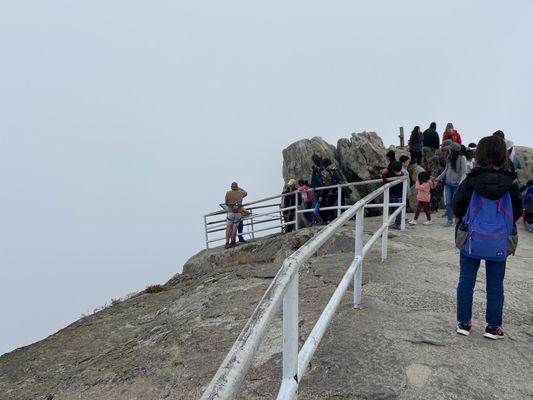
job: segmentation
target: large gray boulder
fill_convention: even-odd
[[[520,146],[516,146],[516,154],[520,159],[522,163],[522,168],[518,170],[518,173],[521,183],[525,185],[529,180],[533,180],[533,148],[526,147]]]
[[[361,133],[353,133],[350,139],[343,138],[338,141],[337,146],[337,153],[339,158],[339,162],[344,173],[349,181],[359,181],[379,178],[379,169],[388,164],[385,156],[386,150],[380,137],[374,132],[363,132]]]
[[[311,156],[316,154],[323,158],[330,158],[338,168],[339,164],[337,160],[335,147],[328,143],[320,137],[314,137],[311,139],[303,139],[293,143],[282,151],[283,157],[283,168],[282,172],[285,183],[290,179],[311,179],[312,163]]]

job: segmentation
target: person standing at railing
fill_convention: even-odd
[[[296,197],[294,193],[297,189],[295,179],[289,179],[289,180],[283,189],[282,194],[286,194],[282,200],[282,208],[285,209],[290,208],[289,210],[285,210],[282,212],[285,224],[285,233],[292,232],[295,228],[295,216]]]
[[[313,190],[309,188],[309,185],[307,180],[300,179],[298,182],[298,186],[297,189],[300,194],[304,206],[304,210],[313,210]],[[311,227],[314,224],[313,211],[309,211],[304,213],[304,217],[308,222]]]
[[[322,158],[318,154],[313,154],[311,158],[312,162],[311,186],[314,190],[314,213],[313,218],[315,224],[323,224],[323,219],[324,213],[320,211],[320,207],[321,208],[325,201],[324,194],[322,190],[317,190],[315,189],[324,186],[322,178],[323,162]]]
[[[231,185],[231,190],[226,193],[225,198],[225,203],[227,207],[226,228],[226,240],[225,249],[236,246],[236,239],[238,228],[243,216],[243,200],[247,195],[246,191],[238,186],[237,182],[233,182]]]
[[[322,181],[325,186],[337,185],[337,184],[341,183],[342,178],[340,172],[328,157],[323,160],[323,168],[321,172],[322,176]],[[338,188],[330,188],[322,190],[322,197],[325,198],[325,207],[335,207],[338,202]],[[336,210],[328,210],[324,212],[323,220],[326,224],[332,221],[336,218]]]
[[[398,177],[402,177],[402,163],[398,161],[392,162],[391,168],[392,172],[386,172],[382,174],[382,178],[384,183],[388,183],[390,182],[389,178]],[[391,187],[389,192],[390,198],[390,202],[394,204],[403,202],[403,184],[398,184]],[[398,213],[395,220],[394,229],[401,229],[401,223],[402,213]],[[395,208],[390,211],[391,213],[395,211]]]

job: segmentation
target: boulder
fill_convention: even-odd
[[[282,172],[285,183],[290,179],[306,179],[310,181],[311,178],[312,164],[311,158],[314,153],[323,158],[330,158],[337,167],[340,167],[336,155],[336,151],[335,147],[329,144],[320,137],[314,137],[311,139],[303,139],[293,143],[282,151],[283,157],[283,167]]]
[[[360,133],[353,133],[350,139],[340,139],[337,144],[337,153],[339,158],[339,162],[344,173],[349,181],[359,181],[379,178],[379,169],[388,164],[385,156],[386,150],[380,137],[374,132],[364,132]]]
[[[516,155],[519,157],[522,164],[522,168],[517,171],[521,184],[524,185],[530,180],[533,180],[533,148],[526,147],[520,146],[516,146]]]

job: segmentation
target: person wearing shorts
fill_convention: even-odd
[[[236,238],[238,230],[238,227],[243,217],[243,209],[242,205],[243,199],[247,196],[247,192],[243,189],[239,187],[237,183],[233,182],[231,185],[231,190],[226,193],[225,199],[225,203],[227,207],[226,226],[226,240],[225,249],[236,246]]]

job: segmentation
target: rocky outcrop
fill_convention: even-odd
[[[311,139],[303,139],[293,143],[282,151],[283,157],[283,168],[282,172],[285,183],[290,179],[306,179],[310,181],[312,166],[311,155],[316,154],[323,158],[330,158],[338,168],[339,165],[336,154],[336,148],[332,145],[328,144],[325,140],[319,137],[314,137]]]
[[[533,240],[528,240],[523,225],[519,225],[521,240],[517,256],[510,258],[506,281],[505,327],[507,339],[494,343],[483,340],[485,291],[477,290],[474,297],[473,334],[467,338],[454,334],[455,307],[454,294],[458,273],[458,259],[450,230],[442,227],[442,220],[432,226],[416,226],[405,232],[390,232],[388,261],[381,262],[379,243],[364,258],[362,308],[354,311],[350,292],[345,295],[300,384],[298,399],[448,399],[521,400],[533,397],[533,382],[531,378],[533,323],[533,271],[530,264],[533,253]],[[280,267],[280,260],[320,230],[314,227],[285,235],[275,235],[229,250],[218,248],[201,252],[187,263],[184,276],[168,283],[157,293],[141,294],[86,317],[44,340],[0,357],[0,398],[8,400],[58,400],[91,399],[95,400],[198,399],[222,361]],[[300,336],[306,338],[353,258],[354,227],[352,222],[344,228],[300,269]],[[280,314],[274,319],[236,399],[274,399],[279,387],[282,364],[282,322]],[[365,241],[382,222],[379,218],[365,220]]]
[[[349,182],[351,182],[374,179],[378,177],[380,168],[387,165],[387,161],[385,157],[386,150],[380,137],[375,132],[364,132],[360,133],[353,133],[350,139],[340,139],[337,144],[337,153],[339,163]]]
[[[283,177],[285,182],[289,179],[310,179],[312,167],[311,155],[316,154],[324,158],[330,158],[344,173],[348,181],[352,182],[378,178],[379,174],[379,168],[388,165],[385,156],[386,150],[381,139],[376,133],[371,132],[353,133],[350,139],[340,139],[336,147],[328,143],[318,136],[311,139],[303,139],[293,143],[283,150]]]
[[[522,168],[518,170],[518,173],[521,183],[525,185],[529,180],[533,180],[533,148],[531,148],[520,146],[516,146],[516,154],[520,159],[522,163]]]

